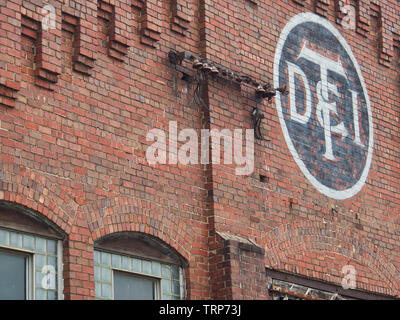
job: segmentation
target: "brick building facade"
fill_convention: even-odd
[[[400,297],[400,133],[399,129],[400,5],[397,0],[295,0],[278,1],[256,0],[96,0],[33,1],[0,0],[0,258],[12,267],[20,262],[27,273],[23,296],[32,299],[112,299],[124,293],[123,281],[140,281],[155,299],[269,299],[280,294],[308,298],[313,297],[308,288],[361,298],[375,295],[386,298]],[[168,141],[187,127],[200,134],[202,129],[254,129],[253,110],[263,112],[260,129],[263,139],[254,140],[254,171],[239,176],[235,165],[224,162],[178,164],[170,143],[166,163],[150,164],[146,155],[153,142],[146,138],[152,129],[166,131]],[[356,285],[347,291],[340,290],[350,265]],[[294,284],[308,289],[304,292],[292,289]],[[171,131],[171,123],[177,123],[177,132]]]

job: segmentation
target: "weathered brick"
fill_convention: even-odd
[[[362,290],[400,297],[399,208],[400,148],[398,118],[400,101],[399,76],[399,10],[396,1],[342,1],[356,9],[356,30],[345,29],[341,24],[338,1],[241,1],[143,0],[64,1],[62,8],[55,0],[57,28],[46,34],[41,28],[41,2],[13,0],[0,2],[0,199],[21,204],[39,213],[57,225],[66,235],[63,253],[65,299],[95,299],[94,266],[94,243],[101,237],[121,231],[142,232],[155,237],[176,251],[188,264],[185,275],[188,299],[267,299],[266,267],[340,285],[343,277],[342,267],[348,264],[355,265],[358,273],[357,287]],[[371,169],[364,186],[354,197],[346,200],[334,200],[317,191],[301,172],[286,144],[277,109],[277,101],[256,101],[255,83],[265,84],[273,80],[274,58],[282,30],[292,17],[303,12],[315,12],[335,26],[349,44],[361,68],[371,102],[374,130],[374,146]],[[203,129],[253,129],[251,113],[256,105],[265,113],[261,129],[268,141],[255,140],[255,172],[245,176],[235,175],[234,166],[224,163],[208,165],[159,164],[150,166],[146,158],[148,132],[155,128],[169,132],[169,121],[176,121],[179,129],[192,128],[198,133]],[[203,103],[193,98],[197,82],[189,83],[181,79],[182,73],[169,63],[168,54],[172,49],[178,52],[189,51],[219,67],[220,76],[209,76],[199,88]],[[306,130],[301,141],[305,150],[315,151],[324,144],[323,139],[312,145],[306,144],[311,132]],[[192,68],[193,60],[185,59],[180,67],[191,76],[197,74]],[[314,124],[309,124],[323,131],[313,110]],[[323,54],[332,58],[334,54],[327,49]],[[343,58],[342,65],[347,68],[350,62]],[[352,118],[345,125],[354,126]],[[341,180],[352,180],[351,174]]]

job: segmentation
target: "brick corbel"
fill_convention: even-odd
[[[329,9],[330,1],[331,0],[315,0],[314,5],[314,10],[316,14],[326,17]]]
[[[35,84],[40,87],[50,90],[54,90],[55,85],[58,81],[58,76],[61,72],[60,47],[61,42],[59,40],[58,44],[54,44],[51,39],[52,37],[47,34],[48,31],[43,30],[40,22],[27,16],[23,15],[21,21],[22,31],[22,35],[31,39],[35,44],[36,52],[34,57],[35,69]]]
[[[15,107],[16,100],[19,89],[20,91],[21,71],[21,59],[20,55],[21,51],[21,13],[22,0],[16,0],[14,1],[4,1],[0,2],[0,55],[5,56],[2,63],[0,65],[0,104],[9,107]]]
[[[379,46],[379,63],[386,67],[390,67],[391,61],[394,54],[393,37],[393,31],[392,33],[393,25],[392,27],[388,18],[388,14],[386,11],[386,14],[382,12],[382,8],[379,4],[371,3],[371,16],[372,16],[378,19],[378,24]]]
[[[178,33],[182,35],[184,35],[186,30],[190,27],[189,26],[191,19],[192,14],[189,2],[186,0],[171,0],[172,17],[171,30]]]
[[[62,9],[63,13],[63,29],[74,34],[74,40],[73,47],[74,51],[72,61],[73,59],[73,67],[75,71],[88,75],[90,75],[94,66],[94,63],[97,57],[98,45],[99,44],[97,34],[97,1],[84,1],[84,2],[73,0],[64,0],[64,5]]]
[[[369,5],[370,1],[368,0],[358,0],[357,2],[356,0],[356,5],[357,33],[361,34],[362,36],[367,37],[368,35],[370,24],[370,10]]]
[[[161,26],[162,22],[161,19],[161,15],[162,1],[158,0],[131,0],[131,4],[133,9],[139,12],[140,16],[140,29],[141,43],[155,48],[155,44],[160,40],[161,36]]]
[[[128,53],[130,34],[132,33],[131,24],[131,0],[121,0],[117,1],[109,0],[101,0],[98,4],[98,14],[110,23],[109,30],[108,55],[118,60],[123,61],[124,56]]]
[[[55,8],[56,4],[54,3],[55,12],[54,19],[55,19],[54,23],[51,27],[45,28],[44,21],[46,13],[42,8],[38,7],[38,28],[36,44],[36,49],[35,62],[36,66],[35,73],[36,77],[35,80],[35,84],[49,90],[54,90],[54,86],[58,81],[58,75],[61,74],[61,12],[60,8]],[[51,14],[48,11],[47,14]]]
[[[307,0],[292,0],[294,3],[299,5],[304,6],[307,4]]]

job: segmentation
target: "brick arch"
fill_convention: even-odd
[[[322,256],[328,260],[335,258],[340,259],[347,264],[351,264],[355,262],[361,268],[367,269],[373,276],[371,285],[361,283],[364,289],[372,291],[376,291],[390,295],[397,295],[400,293],[399,289],[400,274],[392,262],[375,246],[367,239],[362,237],[359,232],[348,227],[327,223],[307,221],[303,221],[281,226],[273,230],[266,235],[265,242],[265,256],[267,265],[273,268],[290,270],[290,259],[300,259],[306,257],[304,260]],[[303,261],[297,269],[296,272],[312,277],[318,273],[310,267],[313,265],[312,261]],[[376,284],[377,278],[384,283],[385,290]],[[324,280],[333,281],[328,275],[320,275]],[[342,279],[343,274],[338,274],[342,271],[338,269],[338,273],[335,278]]]
[[[82,207],[82,209],[87,218],[89,228],[92,235],[93,241],[116,232],[139,232],[147,234],[157,238],[178,252],[184,258],[189,261],[191,246],[191,238],[193,234],[192,228],[188,225],[184,225],[181,220],[171,213],[167,212],[159,212],[156,208],[152,207],[151,203],[145,200],[125,197],[114,197],[116,198],[98,200]]]
[[[70,234],[73,222],[79,206],[70,196],[59,187],[57,182],[50,181],[46,176],[34,171],[12,164],[6,164],[0,164],[0,200],[5,201],[23,206],[40,214],[51,222],[67,235]]]

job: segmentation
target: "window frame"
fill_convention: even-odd
[[[24,300],[34,300],[34,286],[35,282],[34,275],[34,252],[27,250],[21,250],[6,246],[0,245],[0,252],[7,254],[21,257],[25,258],[25,296]]]
[[[25,249],[12,246],[8,245],[0,244],[0,250],[11,252],[16,255],[19,255],[27,257],[26,275],[25,282],[26,280],[26,296],[25,300],[36,300],[36,285],[35,266],[36,264],[35,259],[35,255],[39,254],[39,251]],[[63,249],[62,240],[55,238],[53,238],[39,234],[29,232],[16,229],[7,228],[0,225],[0,230],[4,230],[8,232],[12,232],[17,233],[23,235],[27,235],[47,240],[55,241],[56,245],[56,268],[57,276],[56,278],[57,288],[56,292],[57,300],[64,300],[63,287],[64,289],[63,276]]]
[[[104,249],[100,247],[95,247],[93,252],[102,253],[106,253],[111,255],[115,255],[128,258],[137,259],[141,261],[156,262],[162,265],[172,266],[177,267],[179,272],[178,279],[172,278],[164,278],[162,275],[162,271],[160,271],[160,276],[152,275],[141,272],[134,271],[130,271],[125,269],[113,267],[112,262],[109,268],[111,271],[111,290],[111,298],[108,299],[96,296],[96,299],[101,300],[114,300],[114,271],[128,273],[138,276],[141,276],[147,278],[153,278],[158,280],[158,287],[157,289],[159,293],[156,297],[159,298],[154,300],[163,300],[162,280],[175,281],[179,281],[179,300],[184,300],[186,296],[186,289],[185,284],[184,271],[183,266],[175,263],[169,263],[167,262],[140,256],[135,254],[128,254],[124,252],[123,253],[113,250],[108,249]],[[100,264],[96,264],[96,259],[94,259],[94,267],[102,268],[106,265]],[[100,280],[95,280],[95,284],[101,284],[108,283]],[[177,295],[172,294],[172,287],[171,289],[171,293],[166,295],[172,297]],[[169,300],[173,301],[172,299]]]

